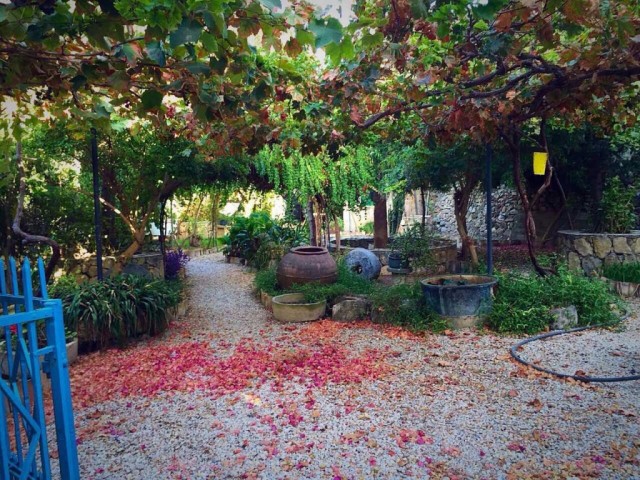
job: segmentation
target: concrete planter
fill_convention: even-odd
[[[79,343],[77,337],[66,343],[66,349],[67,357],[69,365],[70,365],[76,362],[78,358],[78,345]]]
[[[306,303],[303,294],[294,293],[276,296],[272,298],[272,307],[274,318],[279,321],[288,323],[297,322],[307,322],[317,320],[325,315],[326,307],[326,299],[320,302],[310,303]]]
[[[438,314],[448,319],[453,328],[466,328],[476,326],[481,323],[481,316],[490,312],[492,305],[492,291],[497,282],[497,277],[485,275],[441,275],[429,277],[421,281],[423,295],[428,305]]]
[[[622,297],[634,297],[640,294],[640,284],[629,282],[615,281],[615,289],[616,293]]]
[[[261,302],[266,309],[268,310],[272,310],[272,301],[273,297],[264,291],[260,290],[260,298]]]

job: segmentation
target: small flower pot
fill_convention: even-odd
[[[272,307],[274,318],[279,321],[288,323],[303,322],[307,322],[317,320],[325,315],[326,309],[326,300],[318,302],[308,303],[304,300],[304,295],[299,293],[293,293],[276,296],[272,298]]]
[[[399,270],[409,270],[410,266],[409,260],[404,257],[400,254],[395,252],[389,253],[388,262],[388,267],[392,269]]]

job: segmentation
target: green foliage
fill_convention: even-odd
[[[634,212],[634,200],[637,192],[635,188],[623,185],[619,177],[616,176],[609,181],[604,191],[601,203],[602,217],[602,227],[603,231],[611,233],[626,233],[636,225],[637,218]]]
[[[123,345],[130,339],[143,334],[155,335],[163,331],[167,324],[166,311],[180,302],[182,284],[177,281],[149,280],[143,277],[131,275],[123,275],[100,282],[85,283],[73,287],[68,279],[60,281],[52,288],[52,295],[62,299],[65,321],[70,330],[77,331],[80,342],[96,348],[103,348],[113,344]]]
[[[365,234],[372,235],[374,230],[374,226],[373,221],[369,221],[360,226],[360,230],[364,232]]]
[[[255,157],[256,168],[259,174],[266,176],[273,185],[275,190],[287,198],[306,203],[311,196],[322,195],[330,212],[341,210],[345,206],[355,207],[360,205],[364,199],[361,194],[372,181],[370,155],[365,147],[351,148],[342,148],[337,158],[333,158],[325,151],[315,154],[303,154],[298,150],[286,152],[279,146],[265,148]]]
[[[446,323],[427,306],[418,281],[412,284],[400,284],[391,286],[379,285],[373,292],[371,296],[372,304],[376,322],[402,326],[414,330],[421,330],[430,329],[438,331],[446,329]]]
[[[276,267],[267,268],[259,271],[256,275],[254,283],[257,289],[262,290],[272,296],[287,293],[304,293],[306,301],[315,302],[326,299],[330,305],[334,303],[337,298],[344,295],[366,295],[371,293],[374,287],[373,283],[350,270],[343,260],[337,261],[338,273],[338,277],[336,282],[332,284],[321,284],[314,282],[302,285],[293,285],[287,290],[280,289],[277,284]]]
[[[271,260],[280,258],[290,248],[308,243],[307,232],[303,225],[286,220],[280,221],[272,220],[266,212],[253,212],[249,217],[235,216],[228,234],[222,239],[225,244],[223,254],[243,258],[251,265],[260,268],[266,267]]]
[[[549,309],[575,305],[579,316],[579,325],[611,324],[618,319],[612,309],[612,305],[618,305],[618,298],[610,292],[606,284],[599,279],[587,277],[581,274],[567,270],[565,267],[559,267],[558,274],[543,277],[512,273],[499,276],[499,282],[489,320],[490,327],[498,332],[521,333],[533,334],[548,329],[552,321]]]
[[[337,262],[338,272],[338,277],[336,282],[332,284],[323,284],[311,283],[303,285],[292,285],[291,291],[303,293],[307,301],[312,302],[318,301],[326,299],[329,305],[333,305],[338,297],[346,295],[367,295],[371,293],[374,287],[372,282],[350,270],[344,261],[341,259]]]
[[[604,266],[602,270],[602,276],[612,280],[624,282],[636,283],[640,284],[640,262],[635,262],[631,263],[615,263]]]
[[[434,259],[432,250],[434,239],[434,233],[430,230],[417,223],[413,223],[408,229],[394,237],[391,245],[393,251],[399,253],[403,258],[408,260],[413,268],[426,268],[433,265]]]

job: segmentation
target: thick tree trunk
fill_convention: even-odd
[[[378,193],[379,192],[372,192],[372,198],[374,205],[374,248],[386,248],[388,244],[388,228],[387,219],[386,196]]]
[[[546,276],[549,272],[539,265],[535,252],[535,244],[537,235],[535,222],[532,211],[532,205],[537,201],[544,190],[544,185],[537,192],[533,202],[530,202],[526,190],[522,176],[522,172],[520,150],[520,135],[516,133],[511,133],[511,135],[502,134],[508,145],[511,154],[514,182],[518,192],[522,205],[525,217],[525,229],[529,256],[532,264],[536,272],[541,276]],[[550,184],[550,174],[548,171],[547,175],[549,181],[544,184]]]
[[[13,220],[12,229],[15,234],[23,238],[23,243],[43,243],[49,246],[52,250],[52,255],[48,262],[45,271],[46,282],[48,282],[54,272],[57,263],[61,257],[60,248],[57,242],[47,237],[38,235],[32,235],[22,231],[20,225],[24,210],[24,199],[26,192],[26,183],[22,153],[22,147],[21,142],[18,142],[16,148],[16,157],[19,185],[18,197],[15,216]]]
[[[470,260],[473,266],[477,266],[479,262],[475,242],[473,238],[469,236],[466,219],[468,211],[471,194],[479,182],[474,179],[469,182],[464,184],[461,189],[456,189],[454,193],[454,213],[456,221],[457,230],[461,239],[463,258]]]
[[[309,230],[310,237],[309,238],[311,246],[317,246],[316,225],[314,214],[314,205],[312,199],[309,199],[307,206],[307,215]]]

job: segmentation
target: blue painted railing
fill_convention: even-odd
[[[30,262],[26,258],[21,266],[20,283],[15,260],[10,258],[8,271],[0,258],[0,338],[6,342],[0,354],[2,373],[0,380],[0,480],[48,480],[52,477],[49,446],[47,440],[44,406],[43,383],[50,379],[60,474],[63,480],[79,480],[79,474],[62,308],[61,300],[48,298],[43,262],[40,258],[37,262],[39,295],[34,297]],[[44,326],[45,338],[38,339],[38,331]]]

